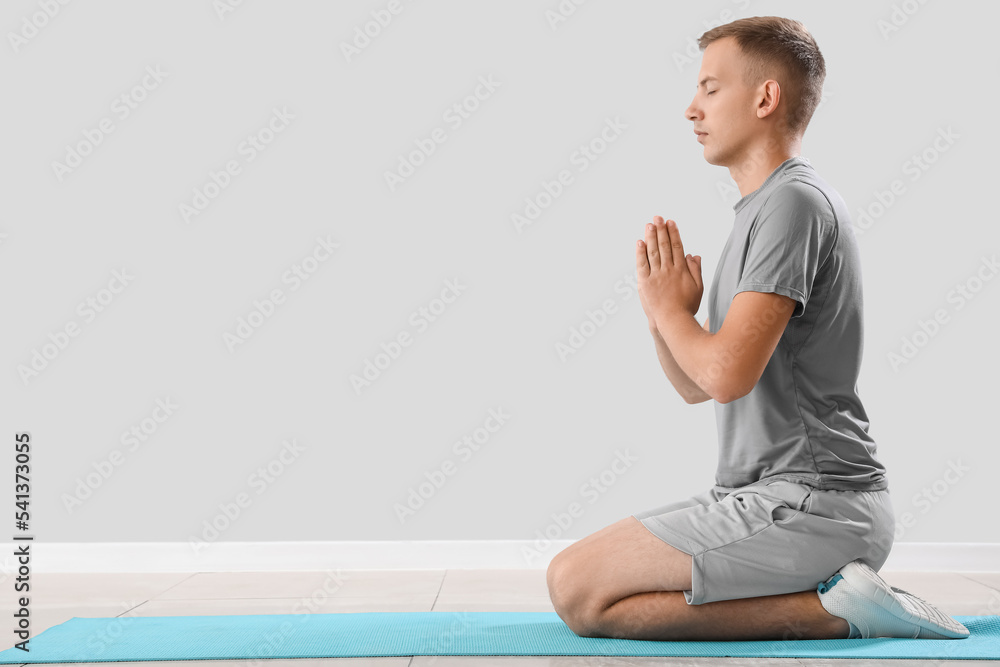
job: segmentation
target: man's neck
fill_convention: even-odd
[[[740,197],[745,197],[763,184],[771,174],[787,160],[798,155],[771,155],[767,161],[755,164],[752,169],[744,171],[737,171],[735,167],[730,167],[729,171],[740,190]]]
[[[799,156],[801,152],[801,136],[784,134],[769,133],[762,141],[758,141],[735,165],[729,167],[732,178],[737,183],[742,197],[757,190],[774,171],[779,166],[790,158]]]

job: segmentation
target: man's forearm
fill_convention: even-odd
[[[713,378],[710,371],[715,361],[715,335],[706,331],[698,324],[693,315],[686,313],[668,313],[659,315],[654,323],[673,360],[686,377],[704,394],[717,400],[722,400],[716,394],[718,377]]]
[[[679,367],[666,343],[654,325],[650,329],[655,342],[657,354],[662,368],[673,386],[687,403],[700,403],[712,398]]]

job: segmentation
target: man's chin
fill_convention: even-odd
[[[719,158],[715,153],[706,149],[704,153],[704,157],[707,162],[715,166],[726,166]]]
[[[726,156],[710,149],[706,147],[703,153],[704,159],[710,164],[716,166],[729,167],[729,161]]]

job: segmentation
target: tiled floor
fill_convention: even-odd
[[[544,570],[446,570],[383,571],[369,570],[279,573],[115,574],[34,574],[32,599],[33,635],[76,616],[85,617],[300,613],[303,605],[315,613],[378,611],[553,611],[547,592]],[[255,661],[255,667],[313,667],[314,663],[392,667],[428,667],[436,664],[510,667],[552,665],[796,665],[827,665],[839,667],[875,664],[867,661],[776,659],[553,657],[515,657],[420,656],[412,657]],[[881,571],[889,583],[926,599],[952,615],[1000,614],[1000,573],[929,573]],[[210,660],[172,663],[186,667],[224,667],[247,662]],[[934,665],[996,665],[1000,663],[988,661],[933,661]],[[884,661],[896,667],[933,664],[927,661]],[[8,620],[14,606],[5,599],[0,611]],[[150,663],[115,663],[137,667],[148,667]]]

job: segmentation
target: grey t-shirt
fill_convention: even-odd
[[[726,404],[715,402],[719,449],[716,485],[733,488],[747,485],[765,478],[795,481],[820,489],[873,490],[888,488],[884,468],[876,458],[876,445],[868,433],[868,417],[856,390],[863,352],[863,303],[860,257],[847,206],[837,192],[818,175],[807,158],[796,156],[779,165],[758,189],[741,198],[734,206],[735,223],[720,259],[708,296],[710,332],[719,332],[733,297],[742,291],[771,292],[786,295],[798,302],[775,350],[757,384],[747,395]]]

